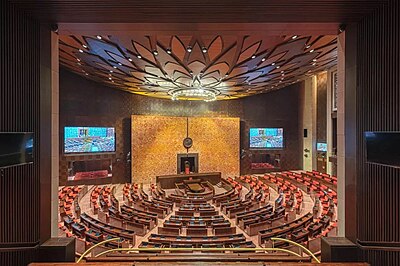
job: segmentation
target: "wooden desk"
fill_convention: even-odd
[[[198,183],[189,183],[185,185],[189,188],[189,189],[191,192],[196,193],[204,192],[206,190]]]
[[[211,173],[201,173],[183,174],[169,175],[157,176],[156,179],[156,183],[159,183],[162,189],[174,189],[175,187],[175,183],[183,183],[184,180],[188,180],[190,178],[195,179],[199,179],[202,181],[208,181],[212,184],[215,185],[220,182],[221,178],[221,173],[219,172],[215,172]]]

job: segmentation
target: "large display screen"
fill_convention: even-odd
[[[283,148],[283,128],[250,128],[249,135],[250,133],[250,148],[267,149],[279,149]]]
[[[323,152],[327,152],[327,143],[319,143],[318,141],[317,146],[317,151]]]
[[[0,133],[0,168],[31,163],[33,162],[33,155],[34,137],[33,133],[10,133]]]
[[[111,127],[64,127],[64,153],[87,153],[110,152],[115,152],[115,128]]]
[[[396,167],[400,167],[400,132],[365,132],[364,135],[366,143],[366,148],[367,162],[372,163],[381,164]]]

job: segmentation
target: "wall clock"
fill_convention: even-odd
[[[187,149],[191,148],[193,144],[193,140],[189,137],[186,137],[183,141],[183,146]]]

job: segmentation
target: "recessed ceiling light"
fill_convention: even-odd
[[[112,67],[115,69],[117,69],[117,67],[115,66]]]
[[[83,50],[81,49],[79,49],[79,52],[83,53]]]
[[[299,36],[295,35],[293,36],[292,37],[293,40],[297,38]]]
[[[101,40],[103,38],[99,35],[95,36],[97,37],[97,39]]]
[[[110,80],[112,80],[112,77],[107,78]]]
[[[193,75],[193,71],[188,72],[191,74],[189,75]]]
[[[306,45],[306,49],[310,48],[312,46],[310,45]]]
[[[87,76],[90,74],[86,73],[84,74]]]
[[[256,55],[254,55],[251,57],[252,59],[256,58]]]
[[[261,61],[263,62],[267,59],[264,58],[262,58]]]
[[[170,54],[172,53],[171,49],[167,49],[166,51],[169,55]]]
[[[318,59],[313,59],[313,62],[316,62],[317,60]]]
[[[282,70],[281,73],[284,73],[284,70]]]
[[[230,74],[225,74],[225,77],[228,77],[229,75]]]
[[[78,62],[82,61],[78,58],[76,58]]]
[[[113,70],[109,70],[110,73],[113,73]]]
[[[122,63],[119,62],[118,65],[122,66]]]
[[[187,47],[187,52],[191,53],[192,51],[192,47],[190,46]]]
[[[133,60],[130,58],[128,58],[128,61],[132,62]]]
[[[312,49],[311,48],[310,53],[313,53],[314,51],[314,49]]]
[[[87,46],[85,44],[81,45],[85,48],[87,48]]]
[[[282,72],[281,76],[285,76],[284,72],[283,74]]]
[[[114,83],[113,79],[111,82]]]
[[[316,65],[315,61],[312,65],[315,66]]]
[[[82,64],[78,62],[77,64],[80,65]]]
[[[141,55],[138,54],[137,57],[139,59],[143,58],[141,56]]]
[[[153,53],[156,57],[158,55],[158,51],[156,50],[154,50]]]
[[[207,53],[207,48],[205,47],[203,47],[202,50],[203,53]]]
[[[275,62],[274,62],[270,65],[274,66],[275,64]]]
[[[276,66],[277,69],[281,68],[279,67],[281,66]]]

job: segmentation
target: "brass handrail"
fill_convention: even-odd
[[[106,254],[112,252],[121,251],[125,251],[129,252],[134,251],[279,251],[287,253],[298,257],[302,257],[302,256],[292,251],[284,249],[278,248],[116,248],[114,249],[106,250],[96,255],[95,257],[98,257]]]
[[[313,258],[317,263],[321,263],[320,261],[310,250],[303,246],[293,241],[286,239],[282,238],[272,237],[271,240],[274,241],[281,241],[289,243],[301,248]]]
[[[94,245],[85,251],[80,257],[77,261],[78,264],[90,251],[96,247],[109,242],[114,241],[120,240],[120,238],[111,238],[113,239],[108,239],[98,243]]]

